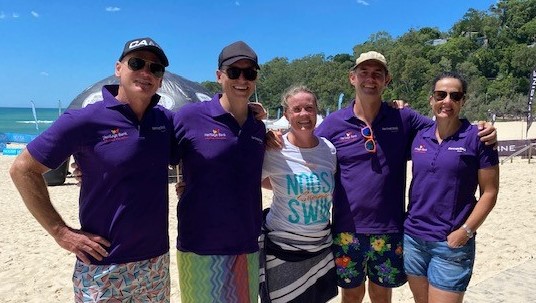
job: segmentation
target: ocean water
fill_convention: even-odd
[[[0,107],[0,133],[16,133],[34,135],[38,135],[50,126],[59,116],[59,108],[36,108],[37,126],[33,115],[31,107],[23,108],[14,108]]]

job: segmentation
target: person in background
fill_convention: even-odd
[[[381,53],[371,51],[360,54],[355,64],[350,70],[349,79],[355,90],[355,97],[350,106],[328,115],[316,130],[316,135],[324,137],[333,143],[337,151],[338,171],[336,175],[333,208],[334,255],[337,268],[338,284],[342,289],[342,303],[362,303],[365,293],[365,282],[368,276],[369,281],[368,286],[369,296],[372,303],[391,302],[393,288],[403,285],[406,281],[403,265],[403,226],[405,211],[405,194],[406,166],[410,145],[417,131],[431,125],[433,121],[408,108],[396,109],[381,100],[382,93],[391,80],[386,59]],[[496,131],[491,125],[478,134],[492,144],[496,142]]]
[[[168,217],[169,211],[167,178],[170,159],[176,159],[173,150],[174,135],[171,112],[157,105],[160,96],[155,93],[161,85],[165,69],[169,62],[162,48],[151,38],[139,38],[127,42],[115,66],[115,74],[119,79],[119,85],[107,85],[102,88],[103,100],[78,110],[68,110],[48,129],[28,144],[27,148],[15,160],[10,170],[11,177],[29,211],[59,245],[77,256],[73,278],[75,302],[91,302],[113,300],[135,302],[170,302]],[[80,192],[79,209],[80,229],[68,226],[52,204],[43,176],[45,172],[58,166],[72,155],[84,173]]]
[[[283,137],[283,149],[268,149],[265,154],[262,176],[264,188],[273,189],[273,200],[270,208],[265,210],[265,218],[261,240],[261,278],[261,302],[325,303],[338,294],[334,258],[331,249],[332,239],[330,222],[333,190],[335,185],[334,176],[336,169],[336,149],[327,139],[314,136],[318,110],[317,97],[308,87],[298,85],[289,87],[282,95],[282,105],[285,116],[289,122],[290,130]]]
[[[404,226],[405,230],[404,243],[404,266],[408,281],[416,303],[440,302],[447,303],[461,303],[472,274],[475,257],[475,232],[484,221],[496,203],[499,185],[498,153],[496,149],[479,141],[477,135],[478,129],[465,119],[460,119],[459,114],[466,102],[467,82],[456,72],[444,72],[435,78],[429,100],[431,108],[436,119],[434,124],[418,132],[411,146],[412,170],[413,177],[410,185],[408,211]],[[474,197],[478,185],[480,191],[479,198]]]
[[[177,257],[181,302],[257,302],[259,285],[259,252],[258,238],[261,232],[262,214],[261,176],[264,153],[264,141],[266,130],[263,122],[256,119],[252,110],[248,109],[249,99],[254,92],[259,68],[257,55],[245,42],[238,41],[223,48],[219,56],[216,77],[222,88],[222,94],[216,94],[211,101],[185,105],[174,116],[175,133],[183,168],[184,189],[177,207],[178,218]]]

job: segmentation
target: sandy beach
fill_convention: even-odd
[[[500,190],[497,205],[477,234],[477,257],[473,276],[464,301],[472,303],[493,302],[509,302],[513,303],[536,302],[536,249],[536,156],[530,161],[517,157],[500,165]],[[1,191],[0,208],[3,212],[0,222],[0,303],[40,302],[73,302],[71,278],[75,256],[60,248],[33,218],[24,205],[9,176],[8,170],[15,157],[1,155],[0,160],[0,187]],[[68,177],[64,185],[49,187],[50,194],[54,205],[69,225],[77,228],[78,196],[79,190],[73,178]],[[175,212],[177,201],[173,193],[170,199],[170,220],[172,295],[171,302],[180,302],[174,248],[176,233],[176,219]],[[525,139],[526,122],[499,122],[495,124],[499,132],[499,140]],[[393,302],[409,303],[414,301],[407,285],[406,285],[393,291]],[[263,191],[264,205],[270,204],[270,192]],[[532,125],[528,138],[536,138],[536,125]],[[169,184],[170,192],[174,193],[174,184]],[[338,302],[338,298],[331,301]]]

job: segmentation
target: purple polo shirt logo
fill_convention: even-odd
[[[384,131],[395,132],[399,132],[399,128],[396,126],[392,126],[394,127],[382,127],[381,130]]]
[[[347,142],[354,141],[358,139],[358,135],[351,131],[347,131],[343,136],[339,138],[339,141],[343,142]]]
[[[166,127],[163,125],[161,126],[154,126],[151,128],[153,131],[157,131],[164,132],[166,131]]]
[[[110,142],[127,139],[128,137],[128,133],[126,132],[121,132],[119,128],[115,128],[110,130],[110,134],[109,134],[102,136],[102,141],[105,142]]]
[[[427,148],[422,144],[418,145],[420,146],[414,148],[414,152],[419,153],[425,153],[427,152]]]
[[[462,153],[466,152],[466,148],[462,147],[449,147],[448,150],[451,151],[456,151],[458,153]]]
[[[222,140],[226,139],[226,134],[220,131],[222,130],[218,129],[213,129],[212,132],[209,132],[204,134],[204,138],[208,140]]]
[[[264,145],[264,141],[260,138],[253,136],[251,136],[251,139],[262,145]]]

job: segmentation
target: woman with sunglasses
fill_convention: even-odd
[[[467,120],[459,118],[460,112],[466,101],[467,82],[458,74],[453,72],[445,72],[434,78],[432,94],[429,99],[436,122],[431,126],[418,132],[411,146],[412,167],[413,176],[410,188],[408,211],[404,226],[405,230],[404,243],[404,266],[408,281],[416,303],[434,302],[451,303],[461,303],[472,274],[475,256],[475,232],[496,204],[499,182],[498,153],[496,149],[481,142],[477,135],[478,129]],[[475,198],[477,186],[480,190],[479,197]]]
[[[271,208],[265,210],[260,258],[261,270],[261,302],[290,302],[321,303],[326,302],[337,295],[336,274],[333,254],[331,250],[332,238],[330,222],[334,185],[334,175],[336,171],[336,149],[327,139],[315,136],[314,132],[318,112],[316,95],[305,86],[292,86],[282,94],[282,103],[284,114],[290,125],[290,131],[283,135],[283,149],[270,149],[266,151],[263,167],[263,186],[273,190],[273,197]]]

